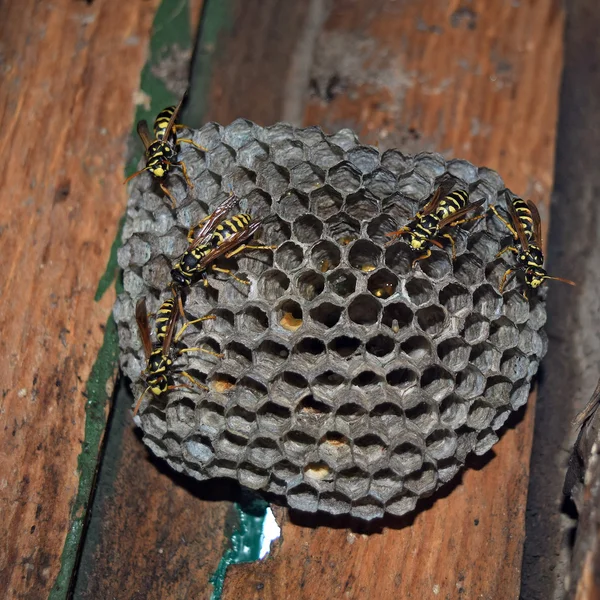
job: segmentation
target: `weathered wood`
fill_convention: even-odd
[[[434,149],[498,169],[510,188],[539,202],[543,218],[548,216],[548,197],[552,182],[557,101],[562,57],[563,12],[555,1],[544,0],[518,5],[499,1],[470,3],[467,7],[455,2],[343,2],[333,2],[328,16],[319,12],[313,2],[305,18],[296,22],[294,57],[286,62],[301,74],[303,61],[309,63],[307,79],[280,77],[285,91],[260,93],[274,77],[267,65],[236,51],[236,44],[245,34],[245,23],[237,20],[235,34],[223,35],[219,44],[207,119],[228,122],[239,115],[264,122],[281,118],[284,107],[290,115],[298,97],[305,98],[302,119],[306,124],[320,123],[329,131],[348,126],[357,130],[366,142],[409,150]],[[283,542],[264,563],[232,567],[225,582],[224,598],[277,598],[293,593],[297,598],[336,597],[345,592],[352,597],[450,597],[518,598],[534,408],[531,404],[523,420],[506,433],[495,449],[495,457],[483,469],[466,471],[462,484],[403,529],[385,529],[381,535],[357,536],[345,530],[297,526],[281,513]],[[268,34],[270,53],[262,40],[260,55],[282,54],[279,34],[264,27],[258,40]],[[251,2],[238,3],[238,10],[251,11]],[[305,40],[316,39],[316,48],[306,48]]]
[[[126,3],[116,0],[92,3],[57,0],[51,3],[0,1],[0,53],[3,78],[0,94],[0,150],[3,157],[0,223],[3,252],[0,281],[2,303],[0,348],[3,359],[0,458],[0,498],[3,525],[0,535],[0,587],[9,598],[47,598],[59,572],[66,537],[71,525],[70,514],[83,477],[88,492],[95,466],[78,472],[78,459],[82,453],[95,453],[104,428],[103,405],[95,405],[96,421],[88,423],[86,440],[86,383],[104,337],[104,329],[115,295],[109,292],[98,304],[93,298],[106,264],[124,206],[123,159],[134,111],[133,96],[144,60],[156,1]],[[77,538],[85,505],[84,493],[73,534]],[[90,384],[102,387],[105,383],[99,380]]]

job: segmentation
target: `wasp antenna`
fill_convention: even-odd
[[[576,286],[576,284],[574,281],[559,277],[547,276],[544,278],[547,279],[559,281],[568,284],[572,286]]]
[[[141,402],[146,393],[150,388],[150,386],[147,386],[140,396],[135,406],[133,412],[133,416],[135,417],[136,416],[138,411],[141,404]]]
[[[124,182],[124,184],[126,184],[134,178],[141,174],[142,173],[147,170],[149,170],[149,167],[144,167],[143,169],[139,170],[128,177],[126,179]]]

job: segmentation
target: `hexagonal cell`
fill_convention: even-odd
[[[430,342],[425,337],[416,335],[418,336],[413,336],[401,343],[401,350],[415,362],[420,362],[427,359],[431,356],[432,350]]]
[[[446,322],[446,315],[444,311],[441,307],[433,305],[421,309],[416,312],[417,321],[420,328],[427,334],[434,337],[440,334],[444,330]]]
[[[244,376],[238,381],[234,390],[237,402],[241,405],[243,404],[248,408],[254,408],[267,394],[267,390],[264,384],[252,377]]]
[[[311,394],[302,398],[302,399],[298,404],[296,408],[296,414],[298,417],[319,418],[327,417],[331,412],[332,409],[325,403],[315,399],[313,395]]]
[[[529,316],[529,303],[518,290],[513,290],[504,294],[504,299],[503,314],[514,323],[519,324],[525,323]]]
[[[361,519],[365,521],[370,521],[380,519],[384,516],[385,510],[381,500],[371,495],[360,498],[354,502],[351,510],[350,515],[353,518]]]
[[[437,352],[440,359],[445,367],[455,372],[462,370],[467,365],[470,354],[470,347],[462,338],[456,337],[445,340],[438,345]]]
[[[379,199],[383,199],[394,193],[396,186],[396,178],[394,174],[385,168],[378,168],[371,173],[363,177],[364,186]]]
[[[390,216],[397,223],[401,225],[405,225],[414,219],[418,210],[418,203],[417,201],[402,194],[394,193],[382,200],[382,212]],[[399,228],[394,226],[394,230]]]
[[[311,162],[322,165],[325,168],[331,167],[343,160],[344,152],[339,146],[330,143],[326,141],[323,141],[310,148],[310,156]]]
[[[439,301],[451,315],[458,315],[469,311],[472,307],[471,299],[469,291],[459,284],[451,283],[443,288],[439,293]]]
[[[323,275],[314,271],[306,271],[298,277],[296,285],[301,296],[306,300],[310,301],[314,299],[323,292],[325,285],[325,279]]]
[[[237,473],[236,466],[237,468],[237,463],[233,461],[224,459],[217,459],[213,461],[209,468],[209,475],[216,478],[223,477],[236,478]]]
[[[303,143],[307,147],[309,148],[318,144],[324,141],[325,136],[322,130],[319,126],[310,126],[303,128],[294,128],[294,132],[296,139]]]
[[[282,139],[272,144],[270,148],[272,161],[280,165],[290,168],[302,162],[304,158],[303,145],[301,142],[291,139]]]
[[[277,399],[288,404],[289,404],[308,387],[308,382],[304,376],[293,371],[285,371],[276,376],[272,384],[272,397],[277,396]]]
[[[412,310],[402,303],[399,302],[390,304],[384,307],[382,320],[382,324],[388,327],[396,334],[408,328],[412,325],[413,315]]]
[[[365,469],[369,469],[373,465],[385,458],[387,453],[387,443],[377,435],[373,434],[367,434],[354,440],[353,449],[354,447],[354,457],[358,466]]]
[[[414,164],[414,158],[411,156],[406,156],[398,150],[388,150],[381,156],[381,164],[395,175],[401,175],[412,171]]]
[[[450,394],[443,399],[440,405],[440,420],[443,424],[448,426],[455,430],[466,422],[469,408],[468,403],[456,394]]]
[[[391,370],[387,373],[386,380],[389,385],[401,390],[405,390],[416,385],[418,380],[418,374],[410,368],[397,367]]]
[[[323,341],[314,337],[304,337],[293,347],[293,354],[306,355],[310,361],[313,357],[325,353],[326,349]]]
[[[361,229],[360,222],[354,219],[345,213],[341,212],[328,219],[327,224],[328,234],[340,245],[346,245],[359,238]]]
[[[371,428],[386,435],[390,436],[394,435],[404,427],[403,412],[399,406],[391,402],[385,402],[376,405],[370,413]]]
[[[250,121],[242,118],[238,118],[228,125],[222,128],[221,133],[222,141],[236,150],[254,139],[253,130],[255,125]]]
[[[470,362],[479,369],[483,374],[488,375],[499,370],[500,365],[501,353],[490,344],[485,342],[471,348]]]
[[[237,433],[243,437],[251,437],[256,427],[256,414],[252,411],[246,410],[245,408],[236,405],[231,407],[228,411],[226,420],[226,424],[229,431],[233,433]]]
[[[271,195],[282,195],[289,186],[290,179],[288,170],[286,168],[278,166],[269,162],[267,162],[262,165],[257,173],[256,181],[256,185],[263,189]]]
[[[215,436],[224,428],[225,424],[224,410],[222,405],[212,402],[203,402],[197,413],[198,422],[202,427],[203,431],[208,432],[211,436]]]
[[[424,463],[422,468],[417,472],[411,474],[404,480],[404,485],[407,490],[417,495],[422,497],[431,493],[435,490],[437,483],[437,469],[430,463]]]
[[[440,401],[454,389],[454,379],[451,373],[447,371],[438,365],[434,365],[426,368],[421,377],[421,388],[435,400]]]
[[[348,336],[339,336],[330,341],[328,345],[329,350],[343,358],[348,358],[360,353],[360,348],[362,343],[360,339]]]
[[[240,342],[232,341],[225,346],[225,354],[227,358],[236,362],[243,368],[248,368],[252,363],[252,350],[244,344]]]
[[[470,252],[471,252],[480,259],[484,265],[493,261],[500,249],[500,243],[488,233],[484,231],[479,231],[470,235],[468,240],[467,247]]]
[[[380,246],[382,246],[390,241],[390,237],[385,234],[396,230],[399,228],[394,219],[390,216],[384,213],[371,220],[367,227],[367,235],[373,242]]]
[[[247,459],[256,466],[270,469],[274,464],[282,458],[281,453],[276,440],[265,436],[259,436],[252,441],[247,452]]]
[[[326,185],[310,193],[310,210],[318,217],[322,220],[325,220],[337,213],[341,208],[343,201],[341,195],[332,186]]]
[[[513,384],[508,378],[501,376],[497,376],[488,378],[484,395],[485,400],[488,404],[496,409],[509,405]]]
[[[184,443],[183,453],[186,460],[203,465],[209,463],[215,456],[213,445],[210,439],[206,436],[198,435],[194,435],[187,439]]]
[[[249,332],[253,334],[260,335],[269,328],[269,321],[268,316],[259,306],[249,305],[244,308],[242,313],[238,315],[239,323],[238,328],[242,331]]]
[[[390,271],[384,268],[371,275],[368,280],[367,288],[376,298],[386,299],[393,295],[396,291],[398,284],[398,278]]]
[[[437,460],[447,458],[453,456],[456,450],[457,443],[455,433],[447,429],[436,429],[426,438],[426,445],[428,454],[433,458]]]
[[[538,295],[530,299],[530,309],[528,321],[528,326],[532,329],[537,331],[543,327],[546,322],[547,318],[545,303]]]
[[[349,497],[353,501],[358,500],[366,495],[368,491],[370,478],[368,474],[357,467],[354,467],[340,471],[338,474],[335,485],[335,489]]]
[[[330,184],[345,194],[349,194],[355,191],[360,187],[361,181],[361,174],[351,163],[344,161],[329,169],[327,179]]]
[[[331,399],[337,393],[339,388],[345,384],[345,378],[341,375],[331,370],[327,370],[313,379],[311,386],[312,390],[320,397]]]
[[[377,216],[380,211],[379,203],[378,199],[367,190],[363,188],[357,192],[348,196],[345,203],[345,209],[348,214],[356,219],[360,222],[368,220]]]
[[[303,324],[303,312],[299,303],[293,300],[288,300],[282,301],[281,305],[277,308],[277,321],[281,326],[281,327],[287,331],[294,332],[298,330]]]
[[[395,343],[393,339],[388,336],[380,334],[369,339],[366,345],[366,351],[371,354],[379,358],[389,355],[394,351]]]
[[[365,294],[360,294],[354,298],[348,307],[348,316],[350,320],[359,325],[374,325],[378,320],[381,309],[381,305],[373,296]]]
[[[419,265],[422,272],[432,279],[436,280],[441,279],[449,275],[452,270],[452,264],[449,256],[441,250],[432,249],[432,254],[428,259],[419,261],[417,264]]]
[[[503,353],[500,366],[500,373],[514,382],[525,377],[528,371],[530,361],[519,349],[511,349]]]
[[[519,331],[515,325],[505,317],[501,317],[501,318],[491,323],[489,341],[501,351],[511,348],[517,345],[519,340]]]
[[[293,186],[306,193],[310,192],[322,186],[325,180],[325,172],[317,166],[308,162],[304,162],[296,165],[290,169],[290,179]]]
[[[480,284],[484,278],[484,270],[482,262],[475,255],[467,254],[463,254],[457,258],[454,264],[454,275],[457,280],[465,285],[470,286]]]
[[[261,164],[268,160],[269,152],[268,146],[254,139],[252,139],[237,151],[237,161],[242,167],[256,171],[260,168]]]
[[[350,511],[352,506],[350,501],[343,493],[332,491],[334,492],[322,492],[319,498],[319,509],[333,515],[347,515]]]
[[[264,489],[269,480],[269,474],[266,469],[261,469],[249,463],[244,463],[237,469],[237,478],[242,486],[255,490]]]
[[[329,431],[320,439],[318,448],[319,456],[328,464],[332,466],[337,470],[350,467],[352,463],[352,451],[349,439],[344,435],[336,431]]]
[[[527,402],[530,390],[530,384],[526,381],[520,384],[515,384],[514,388],[511,394],[510,403],[513,410],[517,410]]]
[[[475,313],[472,313],[467,317],[462,335],[466,342],[472,345],[482,342],[488,338],[490,327],[489,321],[484,317]]]
[[[293,242],[288,241],[278,247],[275,253],[275,260],[277,265],[284,271],[289,272],[298,269],[302,264],[304,260],[304,254],[302,248]]]
[[[324,239],[311,248],[311,262],[317,271],[324,272],[334,269],[339,265],[341,257],[339,247],[333,243],[325,240]]]
[[[423,462],[423,454],[419,446],[414,443],[406,440],[394,448],[391,453],[390,460],[390,466],[395,472],[405,476],[422,468]]]
[[[293,231],[294,235],[299,242],[307,244],[312,244],[321,238],[323,230],[323,223],[316,217],[307,213],[306,215],[300,217],[293,222]]]
[[[473,450],[476,455],[480,456],[486,453],[496,444],[499,439],[496,433],[493,430],[489,429],[479,433],[476,444]]]
[[[519,349],[527,355],[535,355],[538,357],[542,357],[545,352],[545,345],[544,338],[541,337],[540,333],[532,331],[528,328],[524,328],[521,332],[519,338]]]
[[[489,319],[493,319],[499,317],[502,304],[502,299],[497,291],[490,284],[484,284],[473,293],[473,297],[474,311]]]
[[[433,287],[427,279],[420,277],[413,277],[406,282],[405,287],[406,293],[413,304],[419,307],[432,302],[435,296],[435,292]]]
[[[466,424],[473,429],[480,430],[489,426],[495,414],[495,409],[482,400],[475,400],[471,406]]]
[[[273,467],[273,474],[278,478],[284,481],[288,481],[295,477],[300,473],[300,469],[296,465],[285,459],[277,463]]]
[[[290,286],[290,281],[286,274],[276,269],[272,269],[264,273],[259,280],[259,287],[260,293],[266,300],[274,301],[284,295]]]
[[[285,363],[289,355],[288,349],[282,344],[270,339],[265,339],[258,347],[255,351],[257,365],[260,369],[270,371],[275,371]]]
[[[346,297],[354,293],[356,288],[356,276],[350,271],[343,269],[337,269],[327,277],[328,284],[331,291],[342,297]]]
[[[348,260],[351,266],[364,272],[369,272],[376,269],[380,262],[382,253],[382,249],[369,240],[362,239],[355,242],[349,252]]]
[[[214,391],[218,393],[224,393],[230,390],[234,387],[236,382],[236,378],[228,373],[216,372],[211,375],[211,386]]]
[[[380,156],[377,149],[367,146],[357,146],[348,151],[348,161],[356,168],[363,173],[369,173],[378,167],[380,163]]]
[[[344,421],[348,423],[353,423],[358,421],[363,418],[366,414],[365,408],[354,402],[345,402],[340,405],[336,412],[336,416],[340,418]]]
[[[266,244],[278,246],[289,240],[291,236],[291,232],[289,224],[278,218],[273,217],[267,221],[266,220],[262,226],[262,232],[259,238]]]
[[[309,314],[314,323],[321,325],[327,328],[332,328],[337,324],[341,317],[343,311],[343,307],[335,305],[329,302],[323,302],[323,303],[311,309]]]
[[[243,459],[244,454],[246,450],[247,440],[244,436],[240,436],[226,430],[216,442],[215,440],[214,445],[216,454],[219,458],[229,460],[234,462],[238,462]]]
[[[305,512],[309,512],[313,513],[317,511],[318,505],[318,493],[310,486],[304,483],[295,486],[288,490],[287,499],[290,508]]]
[[[290,409],[286,407],[271,401],[268,401],[258,410],[257,419],[259,426],[263,432],[266,431],[270,432],[276,435],[280,435],[284,430],[288,428],[291,422],[291,413]]]
[[[407,275],[412,269],[412,264],[414,257],[412,252],[406,243],[396,243],[385,248],[385,265],[393,272],[403,276]]]
[[[456,385],[455,392],[465,399],[471,399],[476,397],[482,395],[485,387],[486,379],[479,369],[470,364],[464,369],[456,374]]]
[[[381,376],[373,371],[369,370],[364,370],[353,378],[350,385],[365,389],[365,391],[369,391],[369,388],[378,387],[383,380]]]

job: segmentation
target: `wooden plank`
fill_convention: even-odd
[[[552,182],[558,91],[562,57],[563,12],[554,0],[541,0],[525,4],[475,1],[466,7],[457,2],[348,2],[334,1],[326,18],[313,1],[304,19],[295,21],[296,41],[293,56],[285,56],[291,42],[281,40],[281,21],[273,20],[256,38],[239,15],[252,13],[253,2],[235,3],[236,31],[220,38],[206,119],[227,122],[240,115],[266,123],[293,113],[294,99],[303,98],[302,122],[322,124],[328,131],[348,126],[357,130],[366,142],[413,151],[434,149],[500,170],[510,188],[539,202],[543,217],[548,216],[548,197]],[[380,535],[357,536],[344,529],[308,529],[306,521],[296,525],[280,512],[283,540],[270,558],[262,563],[232,567],[225,582],[224,598],[275,598],[294,592],[297,598],[336,597],[345,592],[351,597],[456,597],[518,597],[533,419],[533,400],[524,418],[503,436],[493,459],[481,469],[466,471],[461,484],[402,529],[385,528]],[[297,74],[308,60],[306,80],[280,78],[286,89],[272,92],[270,66],[256,57],[277,55],[277,64],[285,63]],[[260,52],[251,57],[235,48],[245,36],[259,44]],[[306,48],[305,40],[316,40],[316,47]],[[272,15],[280,3],[274,3],[268,13]]]
[[[85,387],[103,340],[105,327],[115,296],[111,292],[96,303],[93,296],[105,268],[126,198],[122,183],[125,146],[133,117],[133,96],[144,59],[156,2],[126,3],[115,0],[93,3],[56,0],[50,4],[31,0],[1,1],[0,45],[3,79],[0,95],[1,150],[4,156],[0,220],[3,249],[0,282],[3,369],[0,456],[0,498],[4,525],[0,534],[0,586],[10,598],[46,598],[57,579],[62,559],[66,577],[55,585],[55,597],[63,597],[69,582],[69,566],[74,563],[105,421],[106,397],[112,372],[108,355],[94,373],[95,380]]]

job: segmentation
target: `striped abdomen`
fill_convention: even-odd
[[[514,209],[522,227],[526,239],[530,242],[534,239],[534,223],[530,209],[525,201],[520,198],[513,198],[512,200]]]
[[[156,337],[158,341],[162,343],[164,341],[168,327],[170,321],[175,307],[175,301],[173,298],[169,298],[162,304],[157,313],[155,324],[156,324]]]
[[[249,226],[252,221],[251,215],[241,213],[234,216],[229,219],[224,221],[217,226],[214,231],[212,236],[211,241],[214,246],[217,246],[221,244],[236,233],[245,229]]]
[[[469,194],[466,191],[460,190],[450,193],[441,200],[435,212],[436,217],[442,220],[447,218],[458,211],[466,207],[468,203]]]
[[[169,106],[161,111],[157,116],[154,122],[154,128],[155,138],[162,141],[165,137],[165,131],[176,108],[175,106]]]
[[[180,286],[189,286],[193,278],[198,272],[198,266],[201,260],[213,250],[212,246],[207,244],[202,244],[186,251],[182,256],[180,260],[171,271],[171,275],[174,283]]]

